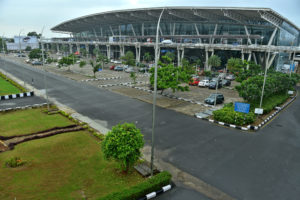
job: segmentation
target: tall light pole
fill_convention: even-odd
[[[41,32],[40,41],[41,39],[42,53],[42,58],[44,69],[44,82],[45,92],[47,104],[47,108],[49,112],[49,103],[47,91],[47,87],[46,76],[46,70],[44,65],[45,63],[44,52],[43,37],[42,39],[43,31],[45,26],[44,25]]]
[[[260,108],[262,108],[262,104],[264,92],[265,82],[266,82],[267,68],[267,64],[265,67],[264,80],[263,84],[261,97],[260,102]]]
[[[19,41],[19,54],[21,54],[21,48],[20,35],[23,30],[22,28],[19,33],[19,39],[18,37]]]
[[[19,39],[18,37],[19,43],[19,54],[21,57],[21,40],[20,36],[21,32],[25,29],[21,29],[19,33]],[[25,88],[25,75],[23,72],[23,76],[24,86]]]
[[[154,132],[155,126],[155,111],[156,105],[157,81],[157,72],[158,56],[158,38],[160,22],[162,16],[165,8],[164,7],[159,17],[157,25],[156,36],[155,53],[155,62],[154,81],[154,85],[153,102],[153,107],[152,124],[152,135],[151,152],[151,176],[153,176],[153,172],[154,154],[154,136],[155,130]]]

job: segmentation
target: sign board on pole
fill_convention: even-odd
[[[288,91],[289,96],[290,95],[293,95],[294,91]]]
[[[235,102],[234,110],[238,112],[247,113],[245,114],[249,113],[250,108],[250,104],[238,102]]]
[[[255,114],[263,114],[263,109],[259,108],[255,108]]]

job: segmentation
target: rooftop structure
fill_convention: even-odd
[[[115,57],[115,51],[120,56],[125,53],[123,49],[131,46],[136,47],[136,56],[140,57],[139,52],[145,47],[154,47],[153,43],[155,40],[156,28],[158,17],[162,10],[165,9],[160,26],[160,48],[175,48],[180,53],[184,54],[184,49],[204,50],[206,55],[206,61],[209,53],[213,54],[214,50],[231,51],[240,51],[239,55],[244,59],[247,54],[249,59],[264,65],[272,65],[280,66],[289,62],[296,52],[300,51],[299,47],[300,37],[300,29],[290,21],[271,9],[267,8],[244,8],[222,7],[157,7],[155,8],[148,8],[120,10],[99,13],[85,16],[66,21],[50,29],[56,32],[71,34],[72,38],[66,41],[56,40],[51,41],[54,43],[59,41],[63,44],[70,43],[81,45],[87,45],[92,48],[100,48],[104,47],[109,57]],[[180,64],[180,58],[182,55],[177,57]]]

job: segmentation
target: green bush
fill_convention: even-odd
[[[6,163],[4,164],[6,168],[7,167],[14,168],[24,165],[26,162],[20,159],[22,158],[18,157],[14,157],[10,159],[4,162]]]
[[[142,197],[145,195],[154,191],[160,190],[163,186],[170,184],[171,178],[171,174],[168,172],[164,171],[156,175],[137,185],[125,190],[113,193],[99,199],[97,200],[134,200]]]
[[[234,111],[234,109],[233,104],[227,104],[229,105],[225,105],[224,108],[220,109],[213,112],[213,116],[215,120],[231,124],[240,125],[245,125],[250,124],[254,122],[256,118],[255,114],[252,111],[247,114]]]
[[[270,97],[264,99],[263,102],[262,107],[264,111],[264,114],[266,114],[272,111],[275,107],[280,105],[284,103],[289,97],[290,96],[286,93],[282,93],[284,94],[277,94]],[[258,101],[254,103],[251,103],[251,107],[256,108],[260,107],[259,106],[259,102]]]

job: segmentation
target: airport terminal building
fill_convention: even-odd
[[[163,10],[159,31],[159,49],[160,54],[170,51],[176,53],[176,62],[180,65],[182,58],[193,59],[200,58],[207,70],[208,68],[207,60],[210,56],[215,54],[221,57],[223,66],[230,57],[239,57],[245,60],[252,61],[267,67],[274,66],[277,70],[281,70],[284,65],[300,62],[300,28],[287,19],[271,9],[267,8],[242,8],[220,7],[159,7],[155,8],[145,8],[113,11],[94,14],[73,19],[59,24],[51,29],[53,32],[66,33],[71,36],[67,38],[53,38],[43,42],[46,48],[61,52],[62,46],[67,47],[71,54],[84,48],[91,54],[94,48],[98,48],[102,53],[113,59],[117,59],[124,55],[127,50],[134,51],[137,63],[141,61],[145,52],[149,52],[154,55],[155,42],[158,19]]]

